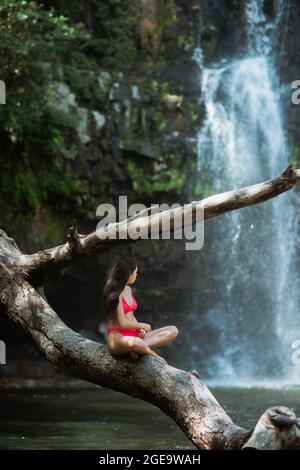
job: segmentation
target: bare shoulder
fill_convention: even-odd
[[[131,287],[127,285],[126,285],[124,289],[125,293],[127,291],[130,295],[132,292]]]
[[[119,296],[119,299],[122,299],[125,295],[125,298],[127,293],[127,296],[129,292],[129,294],[131,293],[131,289],[129,288],[127,287],[129,286],[125,286],[123,290],[121,292]]]

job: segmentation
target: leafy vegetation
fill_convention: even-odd
[[[59,235],[58,219],[64,212],[84,218],[94,217],[95,203],[87,179],[80,177],[75,165],[79,164],[91,171],[79,152],[78,160],[71,157],[78,125],[78,118],[68,111],[51,105],[51,86],[56,81],[65,83],[74,95],[79,106],[89,107],[96,101],[105,103],[107,91],[95,86],[95,78],[90,72],[108,71],[112,73],[139,66],[141,84],[139,88],[143,101],[136,103],[132,110],[140,120],[141,132],[150,126],[154,132],[164,133],[167,125],[158,108],[154,105],[150,125],[145,111],[146,101],[152,101],[157,88],[157,99],[168,93],[168,83],[160,83],[154,79],[150,88],[147,66],[151,74],[154,67],[166,66],[167,46],[163,42],[173,43],[172,37],[168,35],[176,18],[174,0],[160,3],[159,20],[159,57],[154,61],[152,56],[141,51],[140,38],[140,16],[143,6],[142,2],[117,0],[89,0],[85,2],[78,0],[50,0],[44,1],[14,0],[2,0],[0,4],[0,54],[1,60],[0,79],[6,83],[6,104],[0,107],[0,133],[1,139],[0,162],[0,198],[1,210],[0,225],[12,228],[26,226],[27,222],[44,220],[43,232],[46,232],[46,225],[51,223],[53,230],[49,230],[49,237]],[[140,196],[164,192],[180,192],[184,179],[181,171],[170,162],[170,167],[157,175],[153,174],[144,179],[139,167],[133,169],[136,179],[132,185],[133,194]],[[119,161],[113,162],[111,157],[113,144],[107,140],[103,143],[104,151],[99,148],[90,158],[102,159],[107,172],[97,176],[92,184],[109,197],[113,197],[114,186],[111,181],[114,173],[122,179],[126,169],[119,167]]]
[[[6,83],[6,104],[0,107],[0,122],[1,144],[0,163],[1,167],[0,178],[1,218],[7,221],[20,221],[29,214],[34,215],[38,213],[41,205],[54,196],[63,196],[65,200],[79,197],[82,191],[80,182],[73,181],[72,171],[65,163],[63,157],[71,131],[76,124],[74,118],[61,110],[55,110],[48,104],[47,89],[50,79],[49,70],[66,58],[76,42],[80,43],[88,37],[88,33],[70,24],[64,15],[57,15],[53,8],[46,10],[36,2],[3,0],[0,5],[0,33],[1,79]]]

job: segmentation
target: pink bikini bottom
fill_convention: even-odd
[[[109,332],[114,330],[119,332],[120,333],[125,336],[138,336],[138,330],[136,329],[130,330],[132,329],[125,329],[114,327],[111,327],[107,328],[107,334],[108,336]]]

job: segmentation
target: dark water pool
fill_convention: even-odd
[[[171,419],[166,416],[157,408],[143,401],[103,388],[86,389],[38,389],[0,390],[0,449],[95,449],[102,450],[125,449],[194,449],[193,445]],[[280,404],[292,407],[300,416],[300,389],[295,387],[285,389],[235,388],[216,388],[212,389],[215,396],[236,423],[250,429],[267,407]]]

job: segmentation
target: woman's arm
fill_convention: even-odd
[[[151,330],[151,326],[145,323],[139,323],[135,318],[135,322],[134,320],[128,320],[125,315],[121,299],[121,295],[119,298],[119,303],[117,309],[117,315],[118,321],[121,327],[127,329],[146,329],[144,330],[149,331]]]
[[[138,337],[142,338],[142,340],[145,336],[147,332],[144,328],[137,328],[138,330]],[[132,315],[132,321],[135,321],[133,322],[138,323],[137,319],[135,317],[133,313]]]

